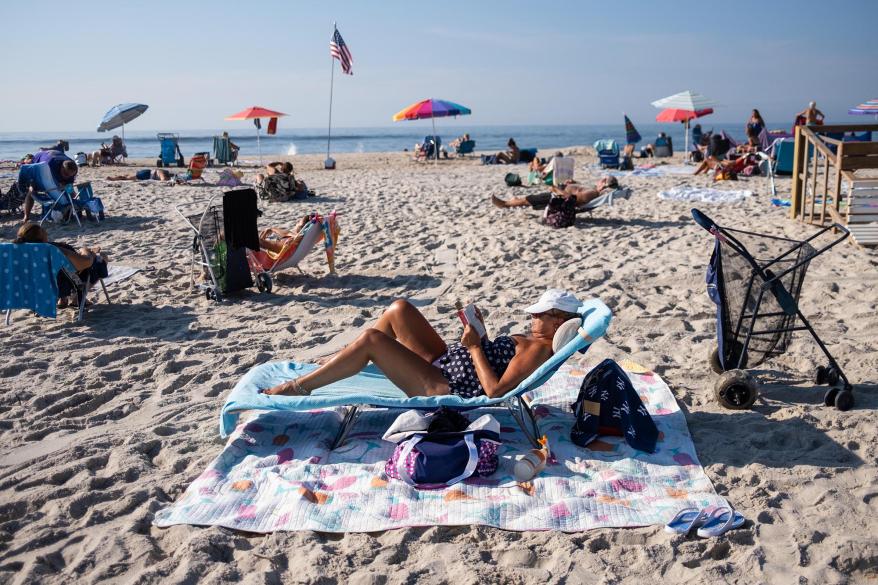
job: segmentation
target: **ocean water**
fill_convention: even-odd
[[[625,137],[623,124],[605,125],[532,126],[524,125],[497,126],[461,125],[458,119],[453,126],[438,120],[436,126],[437,135],[446,143],[467,131],[476,142],[476,150],[503,150],[509,137],[514,137],[520,148],[561,148],[580,145],[590,145],[601,138],[612,138],[624,145]],[[391,127],[357,128],[333,128],[332,153],[367,152],[397,152],[410,149],[432,132],[428,121],[401,122]],[[98,149],[102,142],[110,143],[113,133],[79,132],[0,133],[0,159],[18,159],[62,138],[69,142],[71,155],[81,151],[88,153]],[[260,135],[262,156],[326,153],[326,129],[280,129],[275,136]],[[151,158],[159,155],[159,144],[155,131],[126,130],[125,137],[129,158]],[[181,150],[186,158],[197,152],[212,151],[213,137],[221,131],[179,131]],[[681,124],[650,124],[636,125],[644,139],[639,145],[650,143],[660,131],[671,135],[676,149],[683,149],[683,128]],[[255,158],[257,154],[255,127],[242,122],[242,128],[229,131],[233,141],[241,147],[241,158]],[[743,124],[718,124],[702,121],[703,130],[725,130],[738,140],[743,140]]]

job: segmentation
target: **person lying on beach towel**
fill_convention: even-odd
[[[564,198],[571,196],[576,197],[576,207],[582,207],[598,197],[606,190],[619,188],[616,177],[608,176],[600,179],[592,189],[572,181],[568,181],[561,187],[550,187],[551,191],[503,200],[496,196],[492,196],[492,202],[496,207],[504,208],[525,207],[529,206],[537,210],[543,209],[548,205],[553,193]]]
[[[466,325],[459,343],[447,344],[415,306],[404,300],[395,300],[371,328],[366,329],[354,342],[339,352],[317,369],[303,376],[265,390],[265,394],[309,395],[313,390],[356,374],[372,361],[392,382],[409,396],[428,396],[453,394],[466,398],[480,396],[499,397],[510,391],[551,357],[553,336],[560,326],[570,319],[578,317],[577,310],[582,304],[572,293],[556,289],[548,289],[537,302],[524,310],[531,314],[530,333],[526,335],[499,336],[492,340],[485,336],[481,338],[472,324]]]
[[[17,244],[34,243],[48,243],[55,246],[70,260],[82,281],[92,284],[96,283],[102,278],[107,277],[108,273],[106,258],[101,252],[101,247],[92,248],[84,247],[78,250],[66,243],[50,241],[47,230],[35,223],[26,222],[21,225],[13,242]],[[65,308],[71,304],[76,305],[73,286],[70,281],[60,273],[57,280],[59,295],[58,308]]]
[[[106,180],[113,181],[144,181],[148,180],[165,181],[169,181],[175,178],[176,174],[170,172],[164,169],[158,169],[151,171],[148,169],[143,169],[132,175],[127,174],[110,176],[106,177]]]
[[[292,199],[304,198],[309,194],[306,184],[302,181],[295,178],[293,165],[288,162],[273,162],[266,165],[266,174],[257,174],[255,178],[255,184],[262,197],[271,201],[283,202]]]
[[[757,161],[751,161],[751,157],[749,156],[741,156],[733,160],[719,160],[713,156],[709,156],[699,165],[694,174],[696,175],[707,172],[709,170],[719,170],[736,174],[741,174],[746,167],[751,165],[755,165]]]

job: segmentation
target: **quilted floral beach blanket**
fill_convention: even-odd
[[[500,469],[490,478],[474,478],[442,490],[418,490],[384,475],[383,467],[394,448],[380,438],[400,411],[377,409],[364,411],[346,442],[334,451],[327,450],[341,422],[341,413],[333,410],[300,413],[280,412],[262,413],[238,426],[221,453],[173,505],[157,512],[154,523],[161,528],[176,524],[217,525],[249,532],[264,533],[280,530],[310,530],[330,532],[372,531],[415,526],[482,524],[510,530],[545,530],[578,531],[601,527],[628,527],[667,523],[680,508],[727,504],[715,491],[699,462],[684,417],[666,383],[657,375],[628,363],[627,369],[635,388],[657,424],[660,434],[656,453],[650,454],[631,449],[621,438],[604,437],[587,449],[576,446],[568,439],[574,420],[571,407],[586,371],[567,365],[531,397],[542,432],[548,435],[554,459],[544,472],[528,484],[515,484],[512,475],[513,461],[531,447],[507,411],[487,408],[501,423]]]

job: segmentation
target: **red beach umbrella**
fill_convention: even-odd
[[[277,118],[288,115],[284,113],[271,110],[257,106],[252,106],[242,111],[227,117],[224,119],[230,121],[269,118],[276,122]],[[260,164],[262,164],[260,140],[259,137],[260,123],[256,122],[257,147]],[[269,129],[269,134],[274,134],[271,123]]]
[[[670,108],[661,111],[656,117],[656,121],[661,122],[682,122],[708,115],[715,111],[711,108],[707,108],[696,111]]]

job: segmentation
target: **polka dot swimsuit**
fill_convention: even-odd
[[[484,395],[484,390],[478,378],[472,358],[468,349],[458,343],[453,343],[448,346],[447,352],[438,358],[433,364],[442,371],[443,376],[449,381],[450,393],[466,398],[471,398]],[[482,348],[491,367],[498,377],[502,377],[509,363],[515,355],[516,343],[511,336],[500,336],[492,341],[486,339],[482,340]]]

